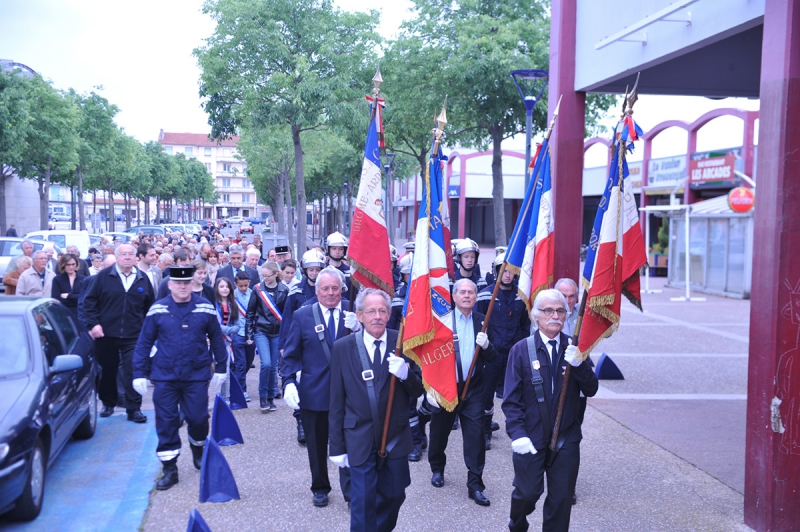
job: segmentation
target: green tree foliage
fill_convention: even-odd
[[[297,211],[302,214],[306,209],[305,173],[303,142],[304,134],[340,121],[353,119],[352,103],[369,84],[375,64],[375,47],[380,39],[374,31],[378,14],[347,13],[335,8],[330,0],[207,0],[203,10],[217,22],[216,30],[195,53],[202,71],[200,95],[206,99],[204,104],[212,129],[212,137],[219,138],[235,135],[248,119],[263,127],[283,125],[289,127],[294,153],[295,190]],[[299,243],[306,242],[306,225],[298,222],[297,233]]]
[[[51,183],[65,181],[77,165],[79,140],[77,129],[79,118],[79,112],[70,99],[55,89],[38,75],[23,80],[30,111],[30,125],[25,136],[25,145],[18,170],[19,177],[37,181],[40,204],[40,228],[44,230],[48,229],[49,213],[49,195]]]
[[[21,166],[23,153],[25,149],[25,138],[30,126],[29,104],[23,87],[25,81],[17,73],[0,72],[0,233],[4,235],[7,228],[6,189],[6,181],[14,175],[17,168]]]

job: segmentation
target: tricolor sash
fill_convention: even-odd
[[[269,293],[262,290],[260,284],[255,287],[261,299],[266,306],[276,318],[280,322],[282,322],[282,316],[276,304],[273,300]]]

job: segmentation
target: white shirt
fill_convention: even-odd
[[[323,317],[323,321],[326,327],[330,318],[330,312],[333,312],[334,319],[333,322],[334,328],[333,333],[333,337],[336,338],[337,331],[339,322],[339,314],[341,311],[341,300],[338,305],[332,309],[329,309],[321,304],[320,305],[320,309],[322,312]]]
[[[556,343],[555,350],[557,355],[560,347],[560,334],[553,339],[549,338],[543,333],[539,330],[538,332],[550,356],[551,366],[551,370],[553,378],[551,381],[551,392],[555,391],[554,390],[554,385],[555,377],[557,369],[554,363],[555,358],[553,352],[553,346],[548,342],[555,341]]]
[[[573,308],[573,310],[567,314],[562,332],[570,337],[574,336],[575,328],[577,324],[577,320],[579,312],[579,306],[577,303]]]
[[[383,335],[379,338],[374,337],[364,330],[363,340],[368,354],[370,358],[370,361],[374,363],[375,340],[381,340],[380,348],[381,356],[381,362],[386,353],[387,347],[387,339],[388,335],[385,329]]]
[[[461,373],[466,381],[474,356],[475,346],[475,334],[472,317],[472,312],[466,317],[461,311],[456,309],[456,332],[459,342],[459,356],[457,360],[461,365]]]
[[[120,269],[118,265],[115,265],[116,270],[126,292],[130,289],[136,278],[136,273],[137,271],[135,267],[132,267],[130,274],[126,276]]]
[[[146,269],[143,268],[140,262],[139,268],[148,278],[156,291],[158,290],[158,286],[156,285],[156,281],[155,274],[151,265]]]

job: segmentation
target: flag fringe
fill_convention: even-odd
[[[430,331],[420,334],[412,338],[403,341],[403,350],[412,350],[415,348],[432,341],[435,336],[435,325]]]
[[[438,404],[444,408],[449,412],[452,412],[458,404],[458,394],[455,395],[455,399],[452,401],[448,401],[434,389],[431,386],[423,377],[422,381],[426,392],[431,392],[436,399]],[[404,345],[404,355],[413,360],[421,369],[422,365],[421,361],[415,352],[410,348],[406,353]]]
[[[628,299],[630,303],[637,307],[643,313],[642,299],[634,293],[627,289],[627,284],[631,279],[623,283],[622,290],[622,294]]]
[[[355,268],[358,272],[366,277],[378,286],[382,290],[392,296],[394,296],[394,292],[393,288],[377,275],[372,272],[368,268],[349,257],[350,266]]]
[[[608,328],[583,352],[579,351],[577,353],[581,361],[585,361],[589,356],[593,350],[600,342],[606,338],[610,337],[613,333],[617,331],[619,327],[619,323],[615,322]]]

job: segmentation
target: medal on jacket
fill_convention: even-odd
[[[540,369],[540,363],[538,360],[534,360],[532,364],[533,369],[537,371]]]

